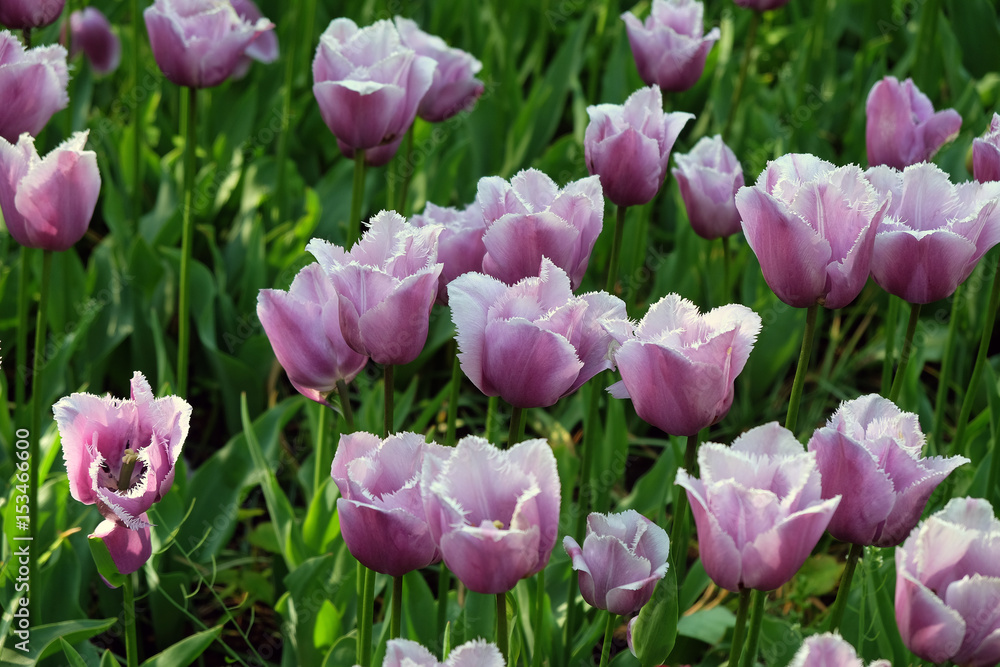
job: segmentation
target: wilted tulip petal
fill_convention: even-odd
[[[1000,114],[994,113],[990,127],[986,135],[973,141],[973,169],[976,180],[981,183],[996,181],[1000,181]]]
[[[119,521],[105,519],[97,525],[94,531],[88,537],[98,537],[103,540],[119,572],[124,575],[137,571],[152,556],[151,534],[147,515],[143,514],[138,517],[139,528],[132,530]]]
[[[863,661],[858,657],[854,647],[837,634],[825,633],[806,638],[802,646],[795,655],[788,667],[864,667]],[[891,663],[887,660],[877,660],[871,663],[868,667],[891,667]]]
[[[119,67],[121,56],[121,43],[104,14],[92,7],[87,7],[82,10],[73,12],[70,17],[70,57],[83,52],[95,72],[99,74],[108,74]]]
[[[643,24],[630,11],[621,15],[626,27],[631,48],[640,76],[645,83],[658,85],[660,89],[668,91],[682,91],[691,88],[701,76],[708,53],[721,34],[718,28],[714,28],[705,36],[703,22],[704,4],[698,0],[653,0],[651,12]]]
[[[700,236],[707,239],[721,238],[739,232],[741,228],[741,218],[735,202],[736,192],[745,185],[741,166],[734,153],[723,141],[719,134],[711,138],[702,137],[688,154],[675,154],[676,167],[672,173],[678,184],[692,228]]]
[[[900,170],[910,165],[930,160],[943,144],[955,138],[960,130],[961,116],[952,108],[935,113],[929,98],[921,92],[909,78],[901,83],[893,76],[887,76],[871,88],[866,104],[866,142],[869,166],[886,165]]]
[[[470,272],[478,272],[482,270],[482,261],[486,251],[483,238],[486,228],[479,202],[475,200],[463,210],[441,207],[428,202],[422,215],[414,216],[410,221],[414,226],[421,227],[434,224],[442,227],[438,242],[438,260],[444,265],[440,277],[437,298],[437,302],[448,305],[447,285],[460,275]]]
[[[0,23],[10,29],[17,30],[28,30],[46,26],[54,22],[62,14],[65,4],[65,0],[3,0],[0,4]]]
[[[23,246],[54,251],[63,251],[73,246],[87,232],[98,198],[101,182],[95,152],[84,149],[90,131],[75,133],[42,159],[36,151],[33,137],[26,133],[22,134],[17,144],[13,146],[0,137],[0,204],[8,230],[13,238]]]
[[[18,38],[4,29],[0,34],[0,99],[4,100],[0,108],[0,136],[9,142],[15,142],[25,132],[35,136],[43,129],[54,113],[67,107],[69,100],[67,93],[68,75],[66,49],[58,45],[38,47],[25,50]]]

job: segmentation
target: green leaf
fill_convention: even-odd
[[[89,536],[88,541],[93,558],[98,571],[112,588],[118,588],[124,584],[125,576],[120,572],[111,555],[104,541],[101,537],[93,536]]]
[[[86,663],[84,660],[71,644],[61,637],[59,637],[59,643],[61,648],[66,657],[69,662],[70,667],[86,667]]]
[[[198,633],[184,639],[142,663],[140,667],[186,667],[198,659],[211,644],[220,636],[222,629],[221,625]]]
[[[121,667],[119,662],[114,656],[111,651],[106,649],[101,659],[100,666],[98,667]]]
[[[674,568],[669,568],[665,577],[657,583],[650,601],[640,610],[633,634],[633,642],[637,656],[644,667],[649,667],[664,664],[676,640],[678,624],[678,590]]]
[[[39,660],[55,653],[62,648],[58,641],[61,637],[72,645],[88,639],[106,631],[118,622],[118,617],[99,620],[87,620],[68,621],[34,627],[30,629],[30,638],[27,645],[29,650],[25,653],[16,648],[21,639],[15,634],[9,638],[10,646],[5,646],[0,654],[0,663],[7,667],[26,667],[35,665]]]
[[[683,616],[679,619],[677,626],[678,634],[694,638],[709,644],[717,644],[722,640],[728,629],[735,626],[735,616],[729,609],[719,606],[710,609],[700,610],[689,615]]]
[[[356,637],[353,633],[343,637],[335,643],[327,653],[321,667],[352,667],[355,663],[357,642]]]

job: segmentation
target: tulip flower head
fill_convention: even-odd
[[[719,134],[711,138],[702,137],[688,154],[675,154],[676,167],[672,173],[678,184],[692,228],[700,236],[709,240],[728,236],[741,231],[741,218],[735,202],[735,195],[744,185],[744,178],[741,166],[734,153],[723,141]]]
[[[953,498],[944,508],[921,523],[895,552],[897,578],[895,598],[896,619],[903,642],[907,648],[922,659],[938,664],[950,661],[960,667],[989,667],[1000,664],[1000,557],[1000,524],[987,500],[975,498]]]
[[[650,14],[643,23],[631,12],[625,12],[620,16],[625,23],[631,48],[640,76],[645,83],[658,85],[660,89],[668,91],[682,91],[691,88],[702,75],[708,53],[721,34],[719,28],[713,28],[706,36],[703,23],[704,5],[700,0],[653,0]]]
[[[87,7],[82,10],[74,11],[70,17],[70,58],[81,52],[86,56],[93,71],[99,74],[107,74],[117,69],[121,58],[121,43],[104,14],[94,7]]]
[[[716,443],[705,443],[699,448],[698,457],[701,479],[693,478],[684,468],[677,471],[676,482],[686,490],[696,525],[701,558],[707,574],[717,585],[734,592],[747,588],[765,591],[775,589],[790,580],[802,565],[821,537],[840,501],[840,496],[824,500],[815,454],[806,452],[790,431],[774,422],[749,430],[735,440],[730,447]]]
[[[125,574],[135,571],[148,559],[150,551],[149,522],[145,513],[171,489],[175,466],[189,429],[191,406],[181,398],[174,396],[154,398],[149,384],[141,373],[136,372],[131,381],[131,398],[123,399],[75,393],[58,401],[53,408],[61,439],[63,455],[72,497],[85,504],[96,504],[105,520],[93,534],[103,537],[120,571]]]
[[[961,116],[952,108],[935,113],[929,98],[921,92],[910,78],[901,83],[895,77],[887,76],[874,85],[869,94],[866,104],[866,143],[869,166],[884,165],[898,169],[931,160],[943,144],[955,138],[960,130]]]
[[[876,394],[870,394],[841,404],[826,426],[815,431],[808,445],[809,452],[815,452],[822,479],[823,498],[843,497],[827,529],[838,540],[869,546],[890,547],[900,544],[915,526],[932,492],[955,468],[970,461],[963,456],[923,458],[921,454],[925,440],[916,414],[903,412],[891,401]],[[863,494],[855,493],[859,487],[865,490]]]
[[[65,4],[65,0],[3,0],[0,4],[0,23],[9,29],[16,30],[28,30],[49,25],[55,21],[62,14]]]
[[[440,553],[429,530],[421,496],[421,472],[424,459],[430,457],[447,458],[452,450],[436,444],[424,443],[424,435],[413,433],[397,433],[383,440],[369,433],[358,432],[342,436],[334,458],[331,474],[342,496],[336,502],[342,536],[352,555],[365,566],[375,571],[392,576],[399,576],[439,561]]]
[[[742,226],[748,242],[758,259],[766,282],[781,300],[791,306],[804,308],[817,303],[831,309],[840,308],[854,300],[863,288],[868,277],[876,232],[888,205],[868,182],[858,166],[837,167],[810,154],[788,154],[769,163],[754,185],[741,188],[736,195],[736,206],[742,218]]]
[[[477,273],[466,273],[450,283],[448,289],[453,321],[456,327],[461,369],[486,396],[499,396],[514,406],[525,408],[550,406],[560,398],[575,391],[598,372],[613,367],[612,353],[617,344],[610,330],[628,326],[625,304],[618,298],[603,292],[574,296],[566,273],[543,257],[541,276],[523,279],[511,287],[492,277]]]
[[[685,112],[663,113],[660,89],[654,85],[632,93],[623,105],[602,104],[586,108],[590,119],[585,134],[584,143],[586,163],[590,174],[599,175],[604,196],[619,207],[645,204],[653,199],[663,182],[674,142],[686,123],[695,116]]]
[[[67,107],[69,100],[67,92],[68,79],[67,52],[62,46],[56,45],[25,49],[18,38],[3,29],[0,33],[0,97],[3,101],[0,111],[0,137],[10,142],[17,141],[22,133],[36,135],[42,130],[54,113]]]
[[[989,129],[984,137],[975,139],[973,143],[973,168],[975,179],[981,183],[996,181],[1000,181],[1000,114],[994,113]]]
[[[410,221],[414,226],[423,227],[430,225],[438,225],[442,227],[438,242],[438,260],[444,265],[440,277],[437,296],[437,302],[448,305],[447,286],[452,280],[465,273],[481,271],[483,258],[486,251],[483,238],[486,228],[478,201],[474,201],[463,210],[450,207],[440,207],[428,202],[422,215],[414,216]]]
[[[868,169],[867,176],[879,194],[889,202],[889,208],[875,239],[870,275],[884,290],[911,303],[930,303],[950,296],[971,273],[984,254],[1000,241],[1000,182],[951,184],[947,174],[935,165],[924,163],[908,167],[901,172],[884,166]]]
[[[442,228],[438,226],[414,227],[395,211],[382,211],[372,219],[362,239],[349,251],[317,238],[310,241],[305,250],[313,254],[330,277],[338,296],[341,330],[350,348],[381,364],[403,364],[415,360],[426,342],[430,311],[433,306],[443,265],[437,262],[437,240]]]
[[[23,246],[61,252],[71,247],[82,238],[89,226],[100,190],[101,181],[95,152],[84,149],[89,131],[75,133],[42,159],[36,151],[33,137],[26,133],[22,134],[17,144],[12,145],[0,137],[0,204],[8,230],[13,238]]]
[[[425,456],[421,481],[423,503],[431,533],[442,553],[445,564],[469,590],[486,594],[502,593],[512,589],[519,580],[537,573],[547,565],[557,537],[560,501],[560,484],[553,452],[545,440],[533,439],[520,442],[508,450],[499,450],[483,438],[468,436],[460,440],[446,460]]]
[[[788,667],[865,667],[863,661],[858,657],[854,647],[837,634],[827,633],[807,637],[795,655]],[[867,667],[891,667],[891,663],[887,660],[876,660]]]
[[[403,639],[390,639],[387,644],[385,657],[381,667],[505,667],[504,659],[496,645],[481,639],[471,640],[451,650],[446,661],[440,663],[431,652],[415,641]]]
[[[604,199],[599,177],[592,176],[570,183],[561,190],[549,176],[535,169],[528,169],[518,173],[508,182],[499,177],[480,178],[477,198],[481,205],[487,229],[483,239],[487,251],[483,261],[483,271],[510,285],[526,277],[539,275],[542,258],[546,257],[569,275],[574,289],[579,286],[587,267],[591,252],[603,226]]]
[[[273,30],[268,30],[260,35],[247,46],[236,68],[231,77],[238,79],[246,75],[253,60],[267,64],[275,62],[279,56],[279,46],[277,36]],[[230,0],[239,17],[250,24],[255,24],[264,17],[258,6],[251,0]]]
[[[251,43],[275,27],[267,18],[260,18],[252,23],[241,18],[230,0],[155,0],[153,5],[144,10],[144,17],[154,57],[164,76],[176,85],[194,88],[203,88],[217,86],[232,76]]]
[[[623,379],[608,389],[617,398],[631,398],[637,413],[642,419],[667,433],[680,436],[689,436],[719,421],[729,412],[734,396],[734,380],[744,368],[761,327],[761,318],[746,306],[735,304],[719,307],[702,316],[695,305],[675,294],[664,297],[652,306],[635,330],[617,338],[621,346],[614,352],[614,360]]]
[[[296,390],[311,400],[326,404],[325,396],[336,388],[338,381],[351,382],[366,364],[368,357],[356,352],[348,346],[341,331],[339,299],[332,281],[318,264],[309,264],[297,274],[288,291],[268,289],[261,290],[258,297],[257,314],[278,359]]]
[[[570,535],[564,536],[563,547],[572,560],[573,569],[578,571],[579,585],[582,596],[593,607],[607,610],[614,614],[626,615],[638,612],[650,599],[657,581],[664,577],[668,568],[669,538],[663,529],[634,510],[627,510],[620,513],[607,515],[592,513],[588,516],[586,536],[582,548]]]

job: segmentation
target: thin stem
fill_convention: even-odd
[[[523,408],[516,406],[512,406],[512,409],[507,444],[507,448],[512,447],[520,441],[520,437],[523,419]]]
[[[360,665],[364,666],[367,664],[363,660],[363,619],[365,616],[365,597],[367,568],[358,561],[356,575],[356,593],[358,601],[357,605],[356,624],[357,631],[356,654],[356,662]]]
[[[678,582],[683,582],[686,569],[686,559],[689,536],[688,526],[689,506],[687,495],[684,489],[679,486],[675,486],[675,494],[671,534],[670,539],[671,550],[674,556],[674,566]],[[697,433],[687,438],[684,460],[684,468],[692,476],[697,474],[695,467],[699,437]]]
[[[496,444],[496,427],[495,422],[499,399],[497,396],[490,396],[488,402],[485,429],[485,439],[491,443]]]
[[[324,467],[326,431],[326,423],[327,407],[322,404],[317,404],[319,411],[317,422],[315,453],[314,478],[314,494],[318,494],[324,477],[322,473]]]
[[[53,250],[43,250],[43,258],[42,279],[36,319],[32,372],[31,432],[29,438],[29,514],[28,529],[35,535],[39,534],[38,517],[38,497],[39,485],[38,470],[40,466],[39,443],[41,436],[41,422],[44,385],[42,374],[44,369],[43,355],[45,344],[46,311],[50,281]],[[29,591],[36,583],[37,559],[29,571]],[[33,615],[32,622],[38,625],[39,619],[36,605]]]
[[[496,644],[506,665],[509,659],[508,652],[508,635],[506,605],[506,593],[497,593],[496,598]]]
[[[889,296],[888,310],[885,323],[885,331],[886,338],[882,372],[881,393],[886,396],[891,386],[893,360],[895,356],[895,340],[899,314],[899,306],[900,300]]]
[[[282,108],[277,150],[277,180],[275,188],[275,194],[277,214],[277,222],[283,222],[287,216],[287,202],[284,194],[286,185],[286,173],[285,164],[288,152],[288,142],[293,82],[295,74],[296,52],[289,49],[285,54],[285,68],[282,92]],[[292,6],[292,14],[289,18],[291,25],[288,35],[299,35],[298,28],[301,22],[301,14],[303,7],[295,2]]]
[[[617,615],[607,611],[607,617],[600,662],[600,667],[607,667],[613,635],[614,625],[615,616]]]
[[[852,544],[847,559],[845,570],[839,586],[836,598],[831,611],[829,632],[837,632],[840,627],[846,607],[852,581],[858,561],[863,552],[864,546],[857,544]]]
[[[31,28],[25,28],[22,32],[22,36],[24,44],[25,49],[30,49],[32,45],[31,36]]]
[[[448,595],[450,588],[450,572],[444,562],[442,561],[439,568],[438,583],[438,597],[437,601],[438,605],[437,614],[437,636],[440,637],[444,634],[447,623],[448,599]]]
[[[26,391],[28,363],[28,303],[30,299],[29,288],[30,273],[29,271],[30,257],[32,249],[22,246],[20,255],[21,259],[19,274],[19,290],[17,308],[18,325],[16,342],[17,348],[16,404],[20,409],[26,405]]]
[[[785,424],[786,428],[794,434],[796,429],[799,409],[805,378],[812,349],[819,306],[818,304],[813,304],[808,307],[806,323],[795,376],[793,382]]]
[[[359,623],[359,632],[360,652],[359,665],[366,667],[371,664],[372,644],[373,606],[374,598],[375,572],[365,567],[365,579]]]
[[[291,33],[302,36],[302,57],[304,61],[299,71],[308,71],[315,43],[314,30],[315,22],[315,18],[317,11],[317,0],[305,0],[304,5],[304,20],[301,25],[302,31],[298,33]]]
[[[394,366],[391,364],[384,364],[384,391],[385,395],[384,404],[383,439],[387,437],[394,432],[393,416],[394,412]]]
[[[462,373],[459,359],[457,341],[453,340],[449,348],[452,359],[452,370],[448,403],[446,439],[445,445],[450,447],[455,445],[456,438],[458,403],[460,395]]]
[[[892,386],[888,397],[890,401],[896,403],[899,396],[912,353],[912,345],[914,336],[918,322],[921,308],[921,304],[911,304],[909,319],[900,356],[900,360]]]
[[[611,294],[615,293],[614,289],[618,279],[619,263],[625,219],[628,206],[618,206],[617,208],[615,225],[608,274],[606,284],[606,291]]]
[[[723,140],[728,141],[742,92],[747,76],[758,29],[761,18],[761,12],[753,11],[751,17],[745,44],[740,73],[735,87],[727,120],[722,133]]]
[[[143,98],[139,95],[140,57],[140,41],[139,36],[142,32],[139,0],[131,0],[131,9],[132,32],[130,70],[134,103],[132,109],[132,118],[134,135],[131,155],[133,186],[130,199],[133,228],[133,232],[138,230],[141,212],[142,168],[141,152],[144,135],[144,106],[137,101]]]
[[[123,608],[125,632],[127,667],[138,667],[138,655],[136,625],[134,595],[133,574],[125,575],[123,587]]]
[[[353,410],[351,406],[348,388],[345,380],[338,380],[336,385],[340,401],[341,409],[345,420],[346,430],[347,433],[352,433],[355,429]]]
[[[536,593],[534,623],[534,643],[532,657],[532,663],[533,667],[540,667],[542,663],[542,639],[545,622],[545,612],[546,608],[544,604],[545,594],[545,570],[544,568],[536,575]],[[570,578],[576,578],[572,574]]]
[[[350,219],[348,223],[348,235],[345,247],[350,248],[357,242],[360,236],[360,229],[362,201],[364,196],[365,174],[365,149],[355,150],[354,170]]]
[[[407,132],[405,157],[402,168],[403,170],[403,183],[399,195],[398,206],[397,210],[402,216],[406,217],[406,208],[408,191],[414,169],[412,158],[414,142],[414,128],[416,121],[410,125]]]
[[[182,233],[182,248],[180,264],[180,274],[178,320],[177,396],[187,397],[188,367],[188,360],[190,344],[189,297],[190,290],[189,279],[193,234],[193,196],[195,171],[196,141],[197,88],[188,88],[188,102],[185,138],[184,173],[184,195]]]
[[[393,576],[393,582],[391,607],[390,630],[390,634],[389,639],[394,639],[402,636],[401,629],[402,602],[403,588],[403,576]]]
[[[944,451],[942,440],[944,429],[944,413],[946,405],[957,337],[957,325],[961,300],[958,290],[952,297],[952,307],[944,352],[941,365],[935,402],[935,408],[933,420],[933,429],[929,449],[933,452],[940,452]],[[960,284],[959,291],[964,288]]]
[[[739,602],[735,624],[734,632],[728,664],[731,667],[737,667],[742,652],[748,612],[750,605],[750,601],[752,589],[741,588],[739,594]]]
[[[728,236],[724,236],[720,238],[722,250],[723,266],[723,291],[720,303],[724,304],[728,302],[732,292],[730,282],[730,268],[731,256]]]
[[[764,607],[767,595],[767,591],[753,590],[752,601],[751,608],[750,629],[745,650],[739,667],[752,667],[756,664],[756,660],[760,635],[764,613]],[[736,666],[731,663],[732,667]]]

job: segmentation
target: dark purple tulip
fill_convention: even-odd
[[[939,664],[949,661],[960,667],[993,667],[1000,663],[1000,557],[1000,525],[988,501],[976,498],[953,498],[944,508],[921,523],[895,552],[897,578],[895,597],[896,620],[904,644],[920,658]]]
[[[914,164],[930,160],[943,144],[955,138],[961,126],[961,116],[952,108],[935,113],[929,98],[921,92],[910,78],[901,83],[895,77],[887,76],[871,88],[866,104],[866,142],[869,166],[885,165],[899,169]]]
[[[664,181],[671,151],[677,137],[687,122],[695,116],[685,112],[663,113],[660,89],[656,85],[633,92],[623,105],[602,104],[586,108],[590,118],[584,137],[585,157],[589,173],[599,176],[604,196],[619,207],[645,204],[652,200]]]
[[[63,11],[65,4],[65,0],[1,0],[0,5],[0,23],[10,29],[15,30],[23,30],[37,28],[49,25],[55,21]]]
[[[331,474],[342,496],[336,503],[341,532],[351,554],[368,569],[392,576],[399,576],[439,561],[440,553],[430,533],[422,502],[420,476],[424,459],[430,457],[447,458],[452,450],[436,444],[425,444],[423,435],[414,433],[397,433],[383,440],[369,433],[358,432],[342,436],[334,458]]]
[[[447,285],[457,277],[468,272],[478,272],[482,270],[482,263],[486,250],[483,239],[486,228],[479,202],[475,200],[463,210],[450,207],[440,207],[430,203],[426,205],[423,214],[412,217],[410,222],[418,227],[434,224],[439,225],[443,228],[438,239],[438,259],[444,266],[440,277],[437,298],[438,303],[448,305]]]
[[[808,637],[797,652],[788,667],[865,667],[863,661],[858,657],[854,647],[845,640],[839,634],[825,633]],[[867,667],[891,667],[891,663],[887,660],[875,660]]]
[[[975,139],[973,143],[973,167],[975,179],[982,183],[994,181],[1000,181],[1000,114],[994,113],[989,129],[984,137]]]
[[[70,17],[70,57],[83,52],[95,73],[107,74],[116,70],[120,63],[121,55],[121,43],[104,14],[92,7],[87,7],[82,10],[74,11]]]
[[[541,439],[526,440],[502,451],[482,438],[468,436],[459,441],[447,460],[426,456],[420,481],[428,524],[446,565],[468,589],[479,593],[496,594],[511,590],[519,580],[537,573],[547,565],[558,535],[560,487],[555,458],[547,442]]]
[[[54,113],[67,107],[69,100],[67,93],[68,75],[66,49],[59,45],[43,46],[25,50],[18,38],[5,30],[0,32],[0,99],[3,103],[0,107],[0,136],[10,142],[16,142],[23,132],[36,136],[44,127]]]
[[[641,78],[648,85],[656,84],[664,91],[682,91],[691,88],[702,75],[708,53],[721,34],[719,28],[713,28],[706,36],[703,23],[704,4],[698,0],[654,0],[650,14],[643,24],[629,11],[620,16],[625,23],[632,52]]]
[[[675,154],[676,167],[672,173],[678,184],[692,228],[700,236],[709,240],[728,236],[741,231],[741,218],[735,202],[736,192],[745,185],[741,166],[734,153],[723,141],[719,134],[711,138],[702,137],[688,154]]]
[[[607,610],[614,614],[627,615],[636,612],[651,599],[656,582],[664,577],[668,568],[669,537],[663,529],[634,510],[627,510],[620,513],[607,515],[592,513],[588,516],[586,536],[582,548],[570,535],[564,536],[563,547],[572,560],[572,566],[578,573],[580,591],[585,600],[595,608]]]
[[[890,547],[900,544],[916,525],[931,493],[955,468],[970,461],[963,456],[923,458],[924,437],[916,414],[903,412],[892,402],[875,393],[842,403],[826,426],[815,431],[808,444],[809,452],[815,452],[822,481],[823,498],[841,496],[842,500],[827,529],[835,539],[867,546]],[[856,492],[857,488],[864,488],[863,495]]]

